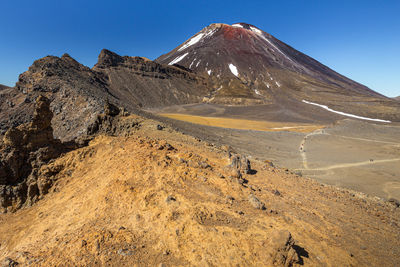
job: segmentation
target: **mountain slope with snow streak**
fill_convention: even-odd
[[[210,89],[213,93],[205,100],[214,103],[248,105],[261,104],[271,104],[288,105],[293,101],[300,102],[304,99],[323,105],[334,105],[338,110],[361,117],[367,117],[388,120],[400,121],[400,106],[399,102],[384,96],[336,72],[308,56],[300,52],[253,25],[244,23],[236,23],[232,25],[215,23],[203,29],[181,45],[156,59],[159,63],[172,65],[177,64],[210,78],[213,85]]]

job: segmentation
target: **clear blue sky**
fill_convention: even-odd
[[[66,52],[83,64],[91,67],[96,63],[98,54],[103,47],[123,55],[142,56],[154,59],[172,49],[209,24],[216,22],[228,23],[243,22],[253,24],[304,53],[316,59],[338,72],[371,88],[387,96],[400,96],[400,1],[378,1],[374,0],[354,1],[297,0],[289,1],[234,1],[144,1],[64,0],[1,0],[0,5],[0,83],[14,85],[20,73],[24,72],[34,60],[49,55],[60,56]]]

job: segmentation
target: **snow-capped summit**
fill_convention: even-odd
[[[168,53],[161,56],[155,60],[159,63],[172,65],[176,64],[189,69],[196,73],[203,75],[212,81],[213,85],[211,89],[210,101],[213,102],[241,104],[278,103],[294,101],[299,102],[304,99],[330,106],[334,103],[338,109],[351,113],[355,111],[348,102],[351,96],[357,104],[357,108],[363,105],[367,106],[378,101],[389,101],[387,98],[352,80],[336,72],[308,56],[298,51],[254,25],[241,22],[230,25],[221,23],[211,24]]]

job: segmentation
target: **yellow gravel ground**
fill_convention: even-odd
[[[291,122],[276,122],[260,121],[240,119],[227,118],[217,117],[210,117],[190,115],[183,114],[169,113],[163,113],[159,115],[173,119],[189,122],[202,125],[213,126],[217,127],[239,129],[246,130],[269,131],[287,131],[302,132],[307,133],[324,127],[323,125],[290,123]]]

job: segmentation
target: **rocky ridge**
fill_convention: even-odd
[[[188,69],[177,66],[171,66],[163,65],[141,57],[136,57],[120,56],[108,50],[103,49],[99,56],[98,63],[94,66],[93,70],[103,74],[107,81],[109,92],[117,98],[121,100],[120,104],[125,106],[134,105],[140,107],[152,107],[181,104],[200,102],[205,94],[207,96],[208,88],[208,80],[204,77],[197,75]]]
[[[103,107],[106,102],[112,103],[131,112],[138,112],[139,107],[149,107],[188,103],[201,101],[203,95],[207,94],[207,80],[183,68],[171,66],[164,66],[146,59],[138,57],[122,57],[107,50],[102,50],[98,62],[93,69],[84,66],[66,54],[61,57],[49,56],[35,61],[28,71],[20,75],[19,80],[14,88],[8,88],[0,91],[0,123],[0,136],[10,127],[29,122],[32,118],[34,107],[33,100],[41,94],[51,99],[51,109],[55,115],[52,121],[55,136],[63,141],[71,141],[85,134],[86,128],[96,120],[97,115],[104,112]]]

